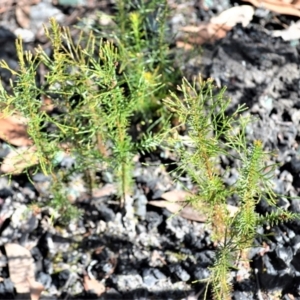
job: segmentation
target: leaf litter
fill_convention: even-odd
[[[8,243],[4,246],[8,261],[8,265],[10,277],[18,294],[30,294],[31,300],[38,300],[41,294],[44,289],[43,285],[35,280],[35,268],[34,261],[29,250],[23,247],[18,244],[12,243]]]

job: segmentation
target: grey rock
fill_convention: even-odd
[[[142,278],[140,275],[117,275],[116,283],[117,285],[117,290],[121,292],[126,292],[129,290],[134,290],[139,288],[143,288],[144,286]]]
[[[193,272],[194,278],[198,279],[196,280],[201,280],[209,278],[210,274],[209,270],[208,269],[203,267],[197,266]]]
[[[184,282],[189,280],[190,278],[190,276],[184,268],[179,264],[172,264],[168,266],[170,267],[169,268],[170,272],[176,274],[176,276],[178,276],[183,282],[184,280]]]
[[[154,267],[153,272],[155,277],[159,280],[165,280],[167,278],[159,269],[155,268]]]
[[[150,288],[156,284],[157,280],[157,278],[156,278],[151,270],[152,269],[147,269],[143,271],[143,281],[146,287],[149,288],[150,286]]]
[[[142,220],[145,219],[147,210],[146,209],[147,201],[148,203],[146,196],[142,194],[136,198],[134,202],[135,214],[136,215],[142,219]]]
[[[292,211],[296,213],[300,213],[300,201],[297,199],[291,199],[291,211]]]
[[[296,235],[291,241],[292,249],[293,249],[293,253],[295,256],[298,252],[300,248],[300,236],[298,235]]]
[[[239,291],[235,291],[233,294],[233,298],[231,299],[236,300],[251,300],[255,299],[253,293],[254,292]]]
[[[4,187],[1,189],[0,190],[0,197],[3,199],[7,199],[5,198],[9,197],[13,196],[13,192],[10,188]],[[1,182],[0,184],[1,186]]]
[[[47,176],[42,173],[38,173],[34,174],[32,178],[34,182],[44,182],[49,181],[51,180],[50,176]]]
[[[105,183],[107,183],[112,184],[114,180],[113,175],[113,174],[107,171],[103,172],[102,173],[102,178]]]
[[[214,251],[208,250],[204,250],[206,251],[195,253],[194,255],[197,262],[197,266],[199,266],[205,268],[212,265],[216,257],[216,252]]]
[[[99,215],[101,219],[102,219],[106,222],[112,221],[114,220],[116,216],[113,210],[103,203],[96,202],[98,203],[95,204],[98,211],[99,211]]]
[[[1,148],[0,146],[0,158],[4,158],[10,153],[10,149],[6,146],[6,148],[3,144]]]
[[[62,167],[68,169],[70,169],[75,166],[76,162],[76,159],[75,158],[70,156],[67,156],[63,158],[60,164],[61,166]]]
[[[71,274],[69,270],[66,269],[54,274],[53,279],[53,281],[57,287],[62,288],[67,282],[68,281]]]
[[[277,256],[278,260],[282,261],[281,262],[286,268],[290,266],[289,265],[291,261],[293,258],[293,252],[291,247],[277,247],[275,251]]]
[[[5,278],[3,282],[5,290],[8,293],[13,293],[14,291],[14,285],[12,281],[8,278]]]
[[[153,229],[158,227],[163,221],[163,216],[158,214],[157,212],[149,211],[146,214],[146,220],[148,224],[147,225],[148,230],[151,231]]]
[[[56,18],[58,22],[63,22],[65,18],[65,15],[59,9],[55,7],[51,4],[49,3],[41,2],[36,5],[31,6],[30,11],[30,20],[32,20],[31,29],[35,29],[33,30],[36,31],[40,29],[43,23],[47,23],[48,19],[55,16],[55,20]]]
[[[290,161],[291,173],[294,175],[298,175],[300,172],[300,160],[296,158],[292,158],[291,163]]]
[[[143,271],[143,279],[144,283],[147,287],[151,287],[155,285],[158,281],[162,280],[166,280],[167,278],[159,269],[155,268],[148,268],[144,270]]]
[[[113,288],[110,288],[103,296],[105,300],[114,300],[123,299],[123,297],[118,291]]]
[[[50,275],[45,273],[41,271],[37,273],[36,280],[42,284],[44,285],[42,286],[44,286],[46,290],[50,288],[52,281],[52,279]]]

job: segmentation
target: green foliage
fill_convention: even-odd
[[[215,89],[211,80],[204,82],[200,80],[191,85],[186,79],[178,89],[183,96],[183,100],[174,92],[164,103],[176,114],[182,123],[178,127],[186,127],[186,133],[183,137],[179,135],[175,127],[168,141],[173,150],[177,153],[179,164],[178,173],[186,172],[198,187],[198,194],[189,200],[194,207],[207,212],[209,221],[213,230],[213,239],[217,246],[218,252],[215,262],[211,269],[210,281],[215,299],[230,299],[231,287],[229,273],[234,266],[240,253],[251,246],[258,226],[264,222],[273,223],[290,220],[296,217],[295,214],[284,212],[280,209],[270,215],[260,216],[255,210],[255,206],[263,197],[268,200],[269,204],[275,206],[276,196],[272,190],[271,182],[274,166],[267,165],[270,153],[265,152],[261,141],[255,141],[250,145],[246,138],[246,127],[253,120],[240,114],[247,108],[243,105],[239,106],[234,113],[229,116],[225,114],[230,101],[224,99],[224,89],[216,93]],[[221,154],[229,156],[234,154],[234,159],[240,161],[238,170],[240,175],[237,181],[230,186],[226,186],[223,180],[225,173],[219,169],[219,160]],[[238,210],[231,213],[227,201],[232,197],[236,197],[239,202]]]
[[[1,61],[1,67],[8,69],[17,77],[13,87],[13,94],[9,95],[2,86],[0,102],[8,108],[10,114],[17,112],[28,119],[28,133],[35,146],[40,169],[52,178],[52,190],[54,197],[52,204],[57,208],[63,210],[64,216],[74,217],[74,209],[70,205],[65,192],[62,188],[62,181],[67,180],[71,173],[84,172],[91,188],[96,171],[102,171],[107,167],[113,171],[120,185],[120,195],[122,200],[126,194],[131,194],[133,157],[138,149],[148,149],[156,145],[156,140],[149,135],[141,133],[140,139],[134,142],[128,133],[133,115],[139,105],[140,100],[144,99],[156,91],[157,87],[156,83],[152,83],[139,73],[128,73],[124,71],[122,77],[118,74],[117,67],[126,61],[126,53],[115,46],[110,41],[97,40],[91,32],[88,37],[81,35],[76,43],[72,40],[69,29],[60,27],[55,20],[51,18],[50,29],[45,28],[46,34],[53,47],[53,53],[51,57],[39,46],[35,51],[35,55],[29,52],[24,51],[21,40],[17,40],[17,50],[19,61],[19,71],[11,70],[5,62]],[[55,173],[55,162],[63,147],[76,159],[76,166],[69,174]],[[36,71],[42,65],[46,66],[45,85],[39,86],[36,82]],[[50,98],[58,113],[47,113],[43,108],[43,102],[44,98]]]
[[[169,49],[168,37],[170,40],[170,34],[167,27],[167,20],[170,13],[170,9],[166,0],[130,1],[116,0],[117,9],[116,14],[107,25],[98,25],[88,26],[88,30],[92,30],[96,35],[113,42],[124,55],[125,59],[120,63],[119,70],[125,74],[131,83],[131,89],[133,92],[139,83],[139,79],[143,78],[151,84],[156,85],[157,89],[153,93],[147,94],[143,98],[140,95],[135,116],[135,120],[142,121],[146,128],[156,121],[155,126],[165,122],[169,114],[163,105],[161,100],[167,96],[168,90],[178,83],[181,77],[179,70],[174,67],[174,59],[170,58],[175,55]],[[81,29],[86,27],[90,20],[82,20]],[[104,17],[103,14],[99,13],[99,18]]]

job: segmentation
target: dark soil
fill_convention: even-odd
[[[84,211],[83,218],[66,225],[57,221],[53,224],[49,223],[50,212],[46,209],[37,215],[32,214],[26,219],[20,217],[27,204],[39,199],[49,179],[42,174],[35,174],[33,186],[25,176],[14,177],[10,183],[6,177],[0,178],[0,197],[1,209],[0,218],[4,220],[0,229],[0,243],[3,248],[6,243],[16,242],[29,248],[35,261],[36,279],[46,287],[42,299],[203,299],[205,285],[199,280],[207,278],[216,254],[214,246],[210,238],[210,229],[203,223],[188,220],[176,215],[170,218],[172,214],[166,209],[148,205],[147,201],[159,199],[162,194],[177,187],[169,173],[161,165],[165,156],[158,151],[138,158],[134,174],[135,184],[132,207],[136,208],[134,215],[127,206],[127,215],[120,209],[115,190],[103,197],[82,198],[75,204]],[[295,17],[278,15],[270,12],[263,14],[258,13],[246,28],[236,25],[224,38],[213,43],[195,47],[195,51],[184,54],[178,66],[186,77],[190,78],[201,73],[204,78],[212,77],[219,87],[227,86],[226,95],[232,99],[230,107],[232,111],[244,102],[249,108],[248,113],[257,116],[257,122],[252,124],[248,135],[250,141],[256,139],[262,140],[266,149],[277,152],[276,162],[279,166],[274,181],[274,189],[283,195],[296,198],[290,199],[283,197],[278,205],[294,212],[300,212],[299,198],[300,178],[299,134],[300,108],[299,41],[295,43],[272,37],[268,32],[274,29],[280,29],[294,21]],[[245,264],[237,271],[232,272],[234,284],[233,299],[300,299],[300,271],[299,258],[300,252],[299,221],[268,228],[261,228],[259,234],[270,234],[269,239],[257,238],[251,251],[250,265]],[[219,1],[215,0],[208,11],[201,10],[198,1],[181,1],[181,9],[174,10],[170,20],[171,30],[175,31],[179,19],[184,25],[207,19],[236,4],[247,4],[242,1]],[[18,26],[14,14],[9,10],[0,15],[0,59],[4,59],[13,68],[17,68],[14,31]],[[77,17],[93,17],[96,10],[113,13],[114,5],[105,1],[92,1],[96,6],[71,7],[62,5],[54,6],[45,0],[40,2],[55,9],[64,16],[62,24],[75,25]],[[7,266],[1,263],[0,270],[0,299],[24,299],[29,296],[16,296]],[[48,46],[38,29],[40,20],[31,15],[29,30],[33,33],[33,39],[25,44],[30,49],[41,42],[46,50]],[[91,291],[84,290],[83,279],[85,271],[104,285],[106,291],[99,297]],[[103,185],[114,187],[113,175],[108,172],[101,175]],[[235,163],[226,159],[222,167],[231,169],[229,180],[236,176]],[[262,201],[257,207],[257,211],[264,213],[271,209]],[[2,79],[7,85],[11,74],[1,69]],[[186,177],[181,182],[190,189],[194,188]],[[2,142],[0,154],[3,158],[7,153]],[[174,48],[174,52],[183,50]]]

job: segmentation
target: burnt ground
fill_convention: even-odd
[[[161,167],[162,155],[157,152],[138,158],[134,174],[135,186],[132,205],[140,212],[133,218],[122,214],[117,203],[112,173],[102,175],[103,185],[111,189],[108,194],[77,203],[84,211],[83,218],[64,227],[58,222],[51,226],[47,212],[20,219],[25,204],[38,198],[39,192],[47,180],[43,174],[35,174],[33,186],[25,176],[14,177],[11,183],[4,177],[0,178],[1,217],[5,219],[0,230],[1,249],[5,257],[4,244],[11,242],[16,242],[29,248],[35,261],[36,278],[46,289],[40,299],[202,299],[204,294],[203,283],[197,281],[207,277],[215,256],[215,249],[210,237],[210,230],[204,223],[192,221],[170,213],[167,209],[147,205],[148,201],[160,199],[163,193],[178,188],[166,170]],[[248,113],[257,117],[257,122],[252,124],[248,134],[249,140],[261,139],[266,149],[277,152],[276,161],[278,165],[274,181],[274,189],[283,195],[279,205],[289,210],[299,213],[300,162],[299,157],[300,85],[299,62],[300,44],[298,40],[284,41],[279,37],[272,37],[270,31],[284,28],[298,18],[277,14],[263,10],[257,10],[253,19],[245,29],[239,23],[222,39],[202,45],[195,45],[192,52],[177,49],[183,59],[175,62],[185,75],[190,78],[201,73],[204,78],[212,77],[218,86],[227,86],[226,95],[232,99],[230,109],[234,110],[239,104],[244,103],[249,107]],[[271,234],[267,241],[257,238],[251,251],[250,264],[245,263],[238,272],[233,270],[232,277],[234,282],[233,299],[300,299],[299,221],[268,228],[262,228],[260,234]],[[178,26],[205,20],[236,4],[247,4],[240,1],[213,1],[209,10],[205,11],[199,6],[200,1],[174,1],[175,8],[170,19],[170,27],[175,37]],[[103,1],[87,2],[98,7],[72,7],[53,4],[46,0],[39,2],[37,12],[54,10],[51,14],[57,14],[63,24],[69,25],[76,24],[76,17],[92,17],[96,9],[109,13],[113,12],[113,4]],[[0,47],[0,58],[5,60],[13,67],[17,67],[14,43],[16,28],[20,27],[13,9],[7,9],[1,14]],[[29,21],[26,44],[28,48],[41,42],[47,47],[39,30],[40,23],[48,18],[32,13]],[[29,296],[16,296],[6,265],[1,264],[0,275],[3,280],[0,284],[0,299],[21,299]],[[84,286],[83,279],[85,271],[102,284],[93,288],[104,289],[99,297]],[[231,170],[228,181],[234,180],[236,173],[234,162],[225,159],[223,167]],[[263,202],[257,205],[257,211],[264,213],[270,208]],[[1,71],[3,82],[8,82],[9,74]],[[7,154],[4,141],[1,145],[2,158]],[[192,185],[187,178],[183,185],[192,190]]]

